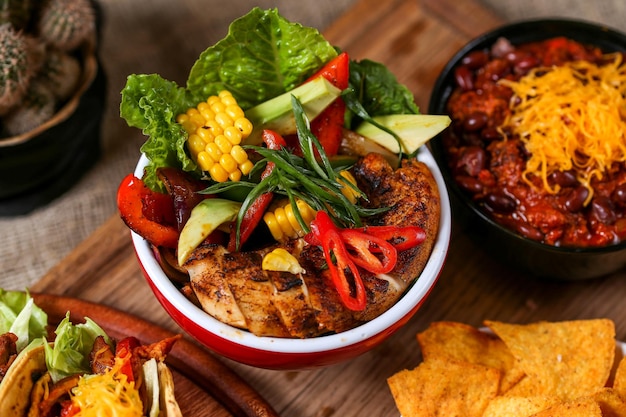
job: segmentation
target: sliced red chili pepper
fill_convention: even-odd
[[[395,247],[396,251],[401,251],[409,249],[419,245],[425,240],[426,236],[425,231],[421,227],[415,226],[367,226],[361,229],[366,234],[385,240]]]
[[[176,248],[179,235],[177,228],[161,222],[174,217],[173,212],[173,203],[169,195],[153,192],[140,179],[129,173],[122,181],[117,191],[117,205],[122,219],[128,227],[154,245],[167,247]]]
[[[135,379],[132,362],[132,357],[134,349],[140,346],[140,343],[138,339],[132,336],[130,336],[120,340],[117,344],[115,354],[116,358],[124,359],[124,364],[120,368],[120,372],[126,376],[128,381],[134,381]]]
[[[311,223],[311,233],[315,234],[319,240],[330,272],[332,280],[344,305],[348,308],[355,311],[362,311],[366,306],[366,298],[365,287],[361,278],[357,267],[348,253],[338,229],[333,223],[327,213],[323,211],[319,211],[314,219]]]
[[[317,138],[328,157],[337,154],[343,133],[343,127],[345,123],[345,112],[346,108],[345,103],[341,97],[339,97],[331,104],[311,122],[311,131]],[[306,81],[309,81],[321,75],[329,81],[336,87],[342,90],[348,88],[349,82],[349,57],[347,53],[343,52],[329,62],[311,77]]]
[[[382,274],[391,272],[395,267],[397,260],[397,251],[395,247],[386,240],[354,229],[344,229],[340,231],[341,237],[349,252],[354,263],[363,268],[375,274]]]
[[[232,252],[237,251],[248,239],[262,219],[267,208],[273,199],[273,193],[266,193],[259,196],[248,208],[245,213],[239,228],[239,245],[237,245],[237,232],[235,228],[231,231],[228,247],[228,250]],[[275,132],[270,130],[264,130],[262,134],[263,140],[268,149],[277,150],[287,145],[282,136]],[[268,162],[261,176],[261,180],[265,178],[274,170],[274,163]]]

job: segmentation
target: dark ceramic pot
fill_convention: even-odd
[[[494,222],[469,196],[458,187],[449,170],[443,146],[441,134],[430,141],[430,148],[441,170],[450,194],[454,216],[474,239],[492,253],[495,258],[538,277],[566,280],[578,280],[602,277],[626,267],[626,242],[605,247],[585,248],[568,248],[551,246],[527,239]],[[430,100],[428,112],[432,114],[447,114],[446,104],[455,86],[454,70],[470,51],[487,49],[500,37],[507,38],[513,45],[546,39],[558,36],[564,36],[583,43],[598,45],[604,52],[626,51],[626,35],[612,29],[588,22],[562,19],[520,21],[506,25],[479,36],[462,47],[449,61],[435,83]]]

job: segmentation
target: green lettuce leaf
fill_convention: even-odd
[[[407,87],[399,83],[394,74],[390,72],[388,68],[382,64],[368,59],[360,61],[351,61],[350,66],[350,85],[355,91],[358,97],[358,100],[371,117],[395,114],[419,114],[419,108],[415,103],[413,94]]]
[[[188,90],[200,101],[225,89],[230,91],[244,110],[290,90],[299,85],[323,65],[338,54],[335,48],[315,29],[290,22],[281,16],[276,9],[265,10],[255,7],[247,14],[232,22],[226,37],[203,52],[192,68],[187,83]]]
[[[54,344],[44,344],[45,350],[46,365],[51,375],[53,381],[55,382],[65,377],[79,373],[91,373],[89,361],[89,356],[95,340],[97,336],[102,335],[110,346],[114,348],[111,340],[102,328],[89,318],[85,318],[85,323],[80,323],[75,325],[70,322],[69,311],[65,317],[56,328],[55,332],[56,336]]]
[[[156,168],[164,166],[169,166],[181,168],[186,171],[194,171],[196,166],[186,153],[184,147],[187,135],[175,119],[177,115],[196,104],[187,91],[174,82],[166,80],[155,74],[150,75],[132,75],[128,77],[127,82],[122,92],[122,99],[120,107],[120,114],[127,122],[129,126],[140,128],[148,138],[140,149],[150,161],[143,176],[147,186],[154,190],[163,190],[163,186],[156,176]]]
[[[46,329],[48,318],[47,314],[35,304],[33,299],[28,292],[14,291],[7,291],[0,288],[0,334],[8,332],[15,334],[18,338],[16,344],[18,353],[24,349],[32,340],[43,337],[47,335]]]

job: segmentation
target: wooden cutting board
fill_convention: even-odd
[[[500,20],[474,0],[360,0],[324,32],[326,37],[357,60],[368,58],[384,63],[415,95],[418,104],[425,113],[432,87],[438,74],[449,58],[471,38],[500,24]],[[414,336],[417,326],[422,327],[438,314],[418,319],[387,343],[362,357],[346,363],[314,371],[277,372],[253,368],[225,360],[221,361],[233,369],[282,416],[348,416],[364,415],[397,417],[398,413],[386,385],[386,378],[396,371],[414,365],[419,360]],[[118,310],[145,320],[167,331],[180,332],[179,328],[167,315],[152,294],[142,275],[134,254],[128,230],[117,216],[113,216],[32,287],[30,291],[81,299]],[[478,250],[464,237],[459,235],[449,257],[471,256]],[[461,280],[459,285],[445,295],[445,299],[465,293],[465,297],[477,297],[477,292]],[[465,264],[452,262],[445,274],[452,277],[467,268]],[[476,259],[484,261],[477,268],[484,268],[486,274],[498,273],[498,266],[493,266],[494,272],[487,271],[492,266],[478,253]],[[230,396],[247,395],[247,388],[232,384]],[[469,322],[485,315],[484,311],[479,310],[465,317]],[[465,314],[444,302],[443,312]],[[192,406],[202,408],[203,400],[185,397],[185,401],[198,402]],[[172,16],[173,24],[185,24],[177,22],[178,16]]]

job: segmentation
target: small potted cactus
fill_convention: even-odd
[[[24,193],[50,179],[53,174],[72,172],[67,166],[60,168],[60,164],[76,164],[78,158],[72,154],[72,149],[84,156],[84,148],[75,142],[84,137],[72,129],[72,119],[81,117],[80,123],[85,124],[85,116],[97,119],[96,126],[98,130],[104,98],[103,81],[96,54],[99,10],[93,0],[0,0],[0,215],[3,214],[3,201]],[[43,170],[27,166],[27,154],[37,157],[37,163]],[[92,107],[91,111],[81,115],[81,106],[90,104],[100,109]],[[19,172],[21,181],[14,181]],[[89,94],[98,96],[95,102]],[[93,141],[93,129],[88,138]],[[97,86],[98,92],[92,91]]]

